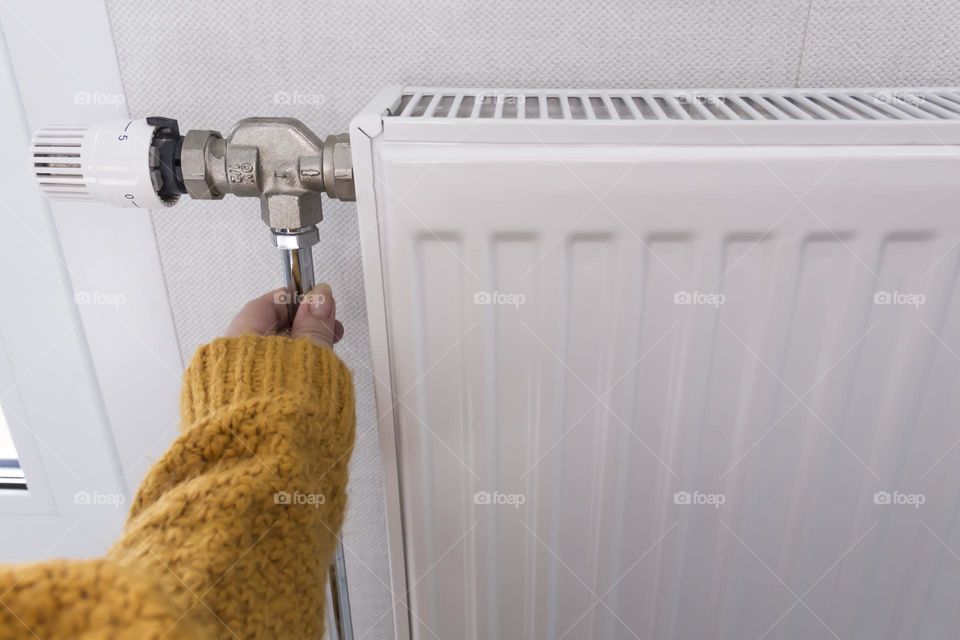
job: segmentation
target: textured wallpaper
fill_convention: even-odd
[[[638,1],[524,0],[513,2],[370,0],[337,3],[300,0],[204,1],[107,0],[131,115],[166,115],[178,118],[182,127],[227,130],[238,119],[253,115],[297,116],[321,135],[346,131],[351,116],[385,84],[559,87],[739,87],[743,86],[956,85],[960,76],[960,4],[954,2],[787,0],[672,0]],[[357,638],[381,639],[393,637],[382,485],[355,207],[337,202],[327,206],[315,255],[317,276],[333,284],[347,336],[337,350],[354,371],[358,396],[359,433],[351,470],[350,507],[344,537]],[[186,361],[198,345],[217,335],[245,300],[283,283],[279,259],[255,201],[231,199],[214,203],[189,202],[154,214],[154,222],[181,350]]]

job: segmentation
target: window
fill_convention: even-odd
[[[11,434],[1,409],[0,411],[0,489],[26,489],[26,484]]]

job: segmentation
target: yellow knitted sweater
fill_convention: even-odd
[[[354,402],[350,372],[329,349],[285,337],[244,336],[217,340],[199,349],[185,375],[181,403],[182,433],[147,475],[133,503],[122,537],[103,558],[85,561],[64,560],[0,568],[0,638],[81,639],[289,639],[322,637],[326,575],[345,510],[347,469],[354,438]]]

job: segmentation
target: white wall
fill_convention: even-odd
[[[239,118],[255,115],[297,116],[321,134],[345,131],[350,118],[381,86],[389,84],[583,87],[863,85],[960,85],[959,3],[912,0],[720,0],[681,0],[585,2],[574,0],[527,0],[514,3],[386,0],[332,3],[301,0],[223,3],[141,0],[108,1],[130,114],[178,116],[182,126],[226,130]],[[355,371],[358,390],[359,436],[352,469],[350,514],[346,532],[351,593],[358,638],[389,638],[391,621],[381,483],[355,208],[339,203],[328,206],[316,255],[318,275],[333,283],[348,336],[339,351]],[[155,225],[182,352],[187,359],[198,345],[219,333],[242,301],[281,282],[279,263],[254,201],[233,200],[228,203],[189,203],[155,214]]]

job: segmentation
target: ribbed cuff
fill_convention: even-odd
[[[349,370],[329,348],[320,347],[306,339],[293,339],[283,336],[244,335],[239,337],[219,338],[199,348],[185,372],[181,398],[181,417],[185,428],[194,422],[230,406],[260,398],[283,398],[317,408],[318,413],[336,413],[343,410],[352,396],[352,382]]]

